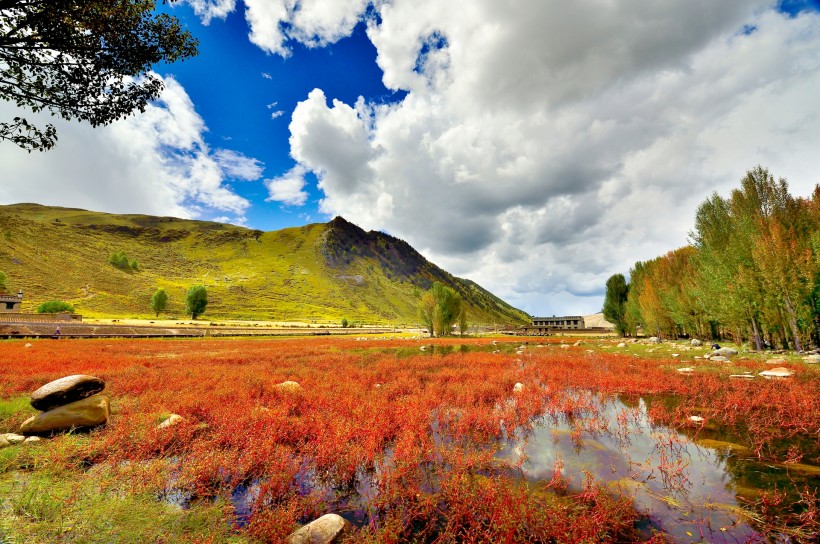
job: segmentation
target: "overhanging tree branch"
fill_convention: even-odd
[[[186,59],[197,53],[197,42],[180,24],[176,18],[163,13],[155,13],[156,1],[150,0],[0,0],[0,98],[36,112],[44,110],[64,118],[88,122],[93,126],[105,125],[137,111],[144,111],[148,103],[159,96],[163,88],[162,82],[148,73],[154,64]],[[43,131],[19,116],[11,122],[0,122],[0,141],[7,140],[29,151],[50,149],[56,142],[56,129],[50,124]]]

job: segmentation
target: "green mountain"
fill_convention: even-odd
[[[192,284],[206,284],[209,302],[204,318],[311,321],[338,321],[342,319],[383,324],[416,324],[416,304],[422,292],[439,280],[461,293],[468,306],[469,321],[476,323],[525,323],[528,317],[471,281],[455,277],[426,260],[406,242],[380,232],[367,232],[339,217],[330,222],[268,232],[211,222],[141,215],[118,215],[30,204],[0,206],[0,269],[8,275],[8,291],[24,290],[24,311],[32,311],[40,302],[56,299],[69,301],[84,315],[98,317],[150,317],[149,299],[157,288],[164,287],[170,296],[166,315],[184,317],[184,294]],[[116,267],[109,262],[114,253],[122,253],[137,264],[136,269]]]

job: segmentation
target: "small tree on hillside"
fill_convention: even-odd
[[[56,313],[74,313],[75,309],[72,305],[66,302],[62,301],[48,301],[41,304],[36,309],[37,313],[45,313],[49,314]]]
[[[615,274],[608,279],[606,283],[606,291],[603,309],[603,315],[607,320],[615,325],[616,331],[619,335],[624,336],[627,330],[626,309],[626,304],[629,292],[629,287],[626,282],[625,277],[621,274]]]
[[[155,311],[157,318],[160,313],[164,311],[167,305],[168,300],[168,296],[166,292],[163,288],[158,288],[151,298],[150,306],[153,311]]]
[[[198,315],[204,313],[208,303],[206,287],[202,285],[194,285],[187,291],[185,305],[186,303],[186,312],[190,314],[192,319],[197,319]]]

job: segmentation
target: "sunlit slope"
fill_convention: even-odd
[[[82,314],[90,316],[150,316],[149,297],[159,286],[166,289],[170,297],[167,314],[183,317],[185,292],[192,284],[203,283],[208,287],[209,303],[205,318],[336,321],[342,318],[370,323],[415,324],[417,297],[435,281],[442,281],[461,292],[468,304],[471,323],[523,323],[528,317],[472,282],[455,278],[426,260],[405,242],[380,233],[367,233],[339,217],[328,224],[315,224],[266,233],[219,223],[137,215],[117,215],[28,204],[0,206],[0,270],[7,273],[9,290],[24,289],[24,310],[31,310],[43,300],[57,299],[71,301]],[[121,251],[139,263],[136,271],[123,271],[109,264],[110,253]]]

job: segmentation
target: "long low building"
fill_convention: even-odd
[[[554,330],[577,330],[585,328],[584,318],[581,316],[561,316],[559,317],[554,316],[550,317],[533,317],[531,328],[539,332],[548,332]]]

